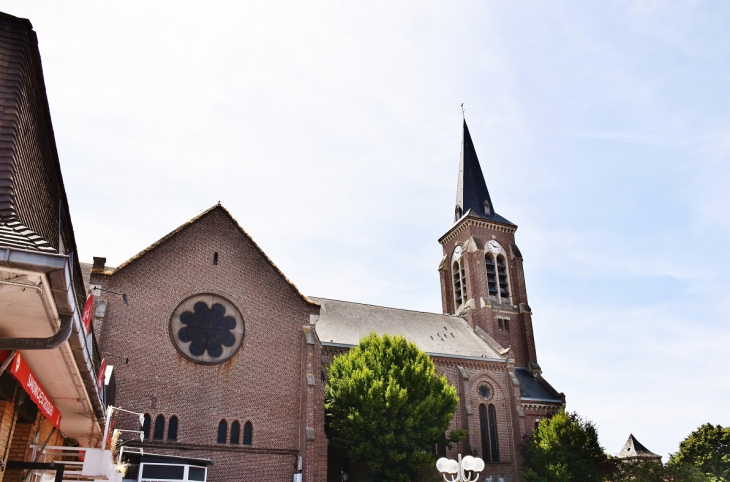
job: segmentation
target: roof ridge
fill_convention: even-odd
[[[463,320],[465,320],[465,318],[461,316],[450,314],[437,313],[410,309],[404,308],[390,307],[381,305],[377,305],[370,303],[366,303],[351,301],[320,297],[316,296],[311,296],[310,299],[318,299],[328,301],[335,301],[337,302],[354,304],[366,306],[370,306],[401,311],[406,311],[415,313],[428,314],[447,317],[456,318]]]
[[[177,228],[161,238],[121,264],[109,274],[113,275],[163,244],[187,228],[200,220],[205,216],[217,209],[222,210],[231,220],[246,238],[251,242],[254,247],[294,291],[307,303],[314,306],[320,305],[302,293],[284,274],[260,247],[255,241],[242,227],[229,211],[218,202],[210,208],[181,225]]]

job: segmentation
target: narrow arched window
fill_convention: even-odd
[[[148,440],[150,436],[151,424],[151,416],[145,412],[143,420],[142,431],[144,435],[144,440]]]
[[[243,435],[243,445],[252,445],[252,437],[253,427],[251,422],[247,421],[244,426]]]
[[[170,441],[177,441],[178,423],[178,417],[173,415],[170,419],[168,423],[168,427],[167,440]]]
[[[491,462],[491,454],[489,450],[488,431],[488,427],[487,410],[485,404],[480,404],[479,409],[480,432],[481,438],[482,455],[482,459],[486,462]]]
[[[498,444],[498,437],[496,415],[496,410],[494,404],[490,404],[488,408],[489,426],[489,439],[491,456],[493,462],[499,462],[500,458]]]
[[[235,421],[231,424],[230,441],[231,445],[236,445],[240,444],[240,423],[239,421]]]
[[[496,410],[493,404],[489,404],[489,407],[482,403],[479,407],[479,413],[480,429],[482,452],[482,457],[485,462],[499,462],[500,458],[498,444],[498,434],[496,416]]]
[[[500,296],[503,302],[507,301],[510,295],[508,279],[507,274],[507,267],[505,259],[501,254],[497,258],[497,269],[499,282],[499,286]]]
[[[496,297],[498,296],[497,281],[497,273],[495,264],[494,259],[490,253],[486,253],[485,256],[486,267],[488,286],[489,295]]]
[[[164,434],[165,420],[164,416],[160,414],[156,417],[155,421],[153,439],[156,440],[162,440]]]
[[[221,444],[225,444],[227,440],[227,433],[228,429],[226,420],[221,420],[218,426],[217,443]]]

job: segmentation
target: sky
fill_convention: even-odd
[[[522,254],[540,364],[545,378],[567,397],[567,407],[595,423],[604,449],[617,454],[630,434],[665,459],[692,430],[707,422],[729,426],[729,378],[730,242],[730,28],[730,3],[719,1],[417,1],[383,2],[178,1],[74,2],[0,0],[0,11],[30,19],[37,33],[56,140],[81,260],[103,255],[113,267],[220,201],[279,267],[305,294],[424,311],[441,312],[438,266],[442,255],[438,239],[452,223],[461,139],[461,102],[497,212],[519,226],[516,236]]]

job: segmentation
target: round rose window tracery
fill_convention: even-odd
[[[478,389],[479,395],[482,399],[487,400],[491,398],[493,394],[493,390],[491,385],[487,382],[483,382],[479,384]]]
[[[212,294],[200,294],[188,298],[179,304],[170,318],[170,336],[175,347],[186,358],[194,362],[202,364],[218,364],[230,359],[238,350],[241,346],[245,332],[243,319],[238,309],[228,300],[218,295]]]

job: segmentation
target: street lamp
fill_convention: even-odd
[[[479,474],[485,467],[484,461],[478,457],[467,456],[462,459],[461,454],[458,454],[458,461],[442,457],[436,462],[436,466],[446,482],[475,482],[479,479]],[[446,478],[448,474],[451,478]],[[468,476],[465,474],[469,472]]]

